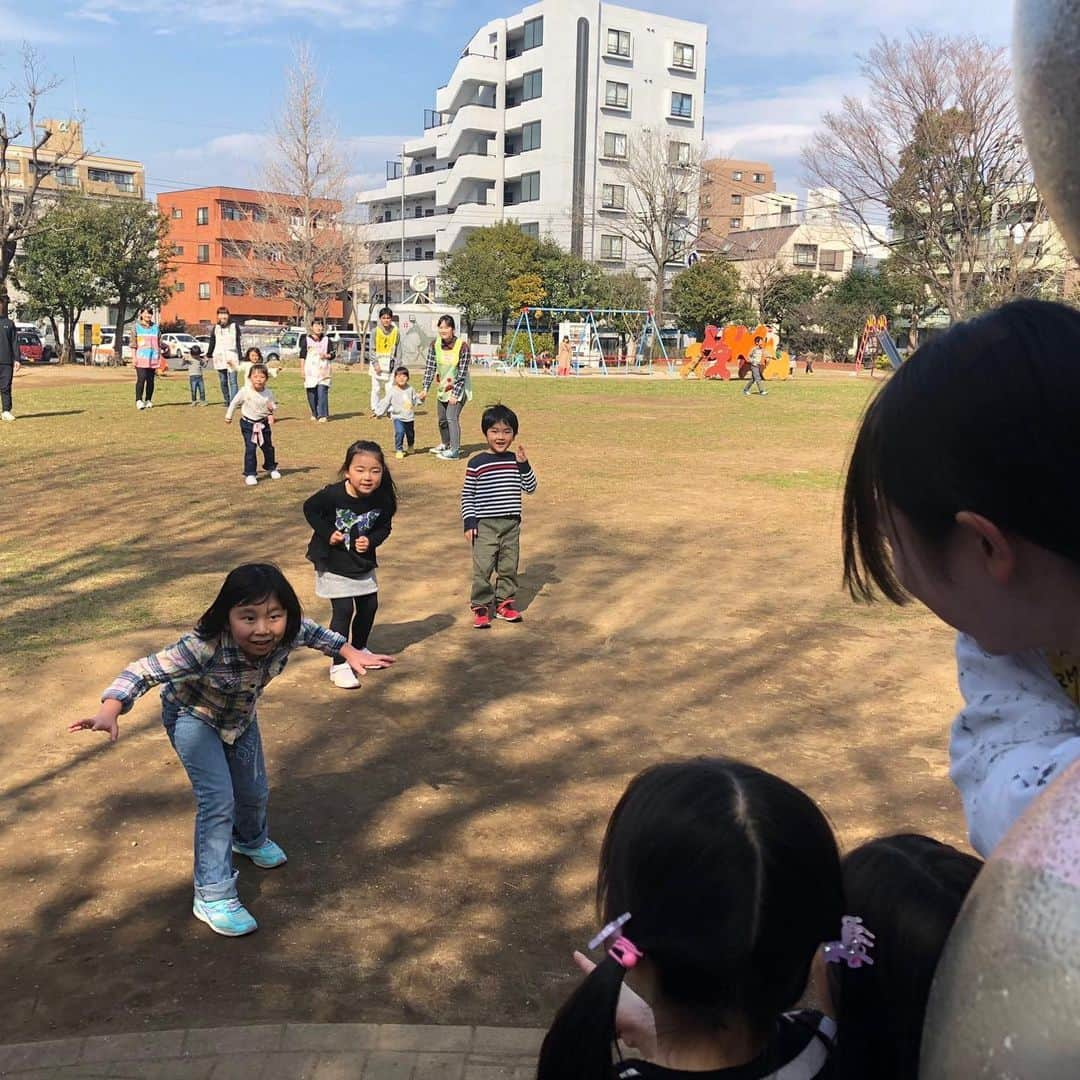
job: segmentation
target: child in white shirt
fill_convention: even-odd
[[[314,318],[311,323],[309,332],[301,336],[299,343],[299,353],[303,368],[304,382],[312,419],[321,422],[328,422],[328,396],[331,383],[331,362],[333,354],[330,348],[329,340],[324,333],[325,325],[322,319]]]
[[[262,448],[264,468],[272,479],[280,479],[272,437],[272,428],[276,404],[273,393],[265,388],[269,372],[264,365],[256,364],[251,367],[247,381],[238,391],[228,406],[225,419],[231,424],[234,411],[239,407],[241,411],[240,425],[244,441],[244,469],[245,483],[249,486],[257,485],[257,446]]]

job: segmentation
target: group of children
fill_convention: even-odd
[[[780,778],[740,761],[702,759],[656,765],[634,779],[614,810],[601,849],[597,889],[602,960],[575,957],[586,976],[556,1016],[540,1054],[538,1080],[701,1077],[721,1078],[914,1077],[927,995],[946,938],[981,862],[918,834],[872,840],[841,859],[828,821],[808,796]],[[974,848],[987,857],[1020,814],[1080,753],[1080,511],[1070,493],[1080,466],[1074,406],[1080,395],[1080,312],[1060,305],[1022,300],[950,329],[922,348],[884,385],[863,416],[848,469],[843,506],[843,576],[855,598],[919,599],[959,632],[957,654],[965,706],[954,723],[950,753]],[[388,535],[397,497],[379,447],[362,441],[349,447],[340,481],[307,501],[318,594],[331,600],[334,614],[329,631],[303,618],[295,593],[276,567],[250,564],[233,571],[192,635],[127,668],[109,688],[96,715],[71,726],[117,734],[117,718],[154,684],[162,684],[163,724],[197,791],[195,913],[221,934],[247,933],[255,924],[237,897],[231,852],[270,868],[286,860],[266,828],[266,778],[255,714],[256,699],[297,647],[317,648],[355,672],[393,662],[365,648],[375,609],[375,550]],[[489,450],[469,463],[461,513],[477,568],[515,569],[520,493],[536,486],[523,450],[510,450],[518,422],[510,411],[494,406],[483,417]],[[475,605],[487,607],[509,588],[489,579],[474,582]],[[640,1056],[618,1060],[617,1035]],[[818,1008],[801,1008],[810,988]]]

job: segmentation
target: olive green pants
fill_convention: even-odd
[[[515,596],[518,585],[517,575],[519,558],[520,519],[511,517],[479,518],[476,538],[473,547],[473,580],[471,596],[471,603],[474,607],[491,605],[493,601],[498,604]],[[494,588],[491,580],[493,573],[495,577]]]

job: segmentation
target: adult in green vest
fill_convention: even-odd
[[[442,315],[437,322],[438,337],[429,350],[422,386],[421,399],[425,399],[432,384],[437,382],[437,401],[438,421],[441,443],[431,451],[443,460],[459,459],[461,439],[460,416],[462,408],[472,397],[471,379],[469,374],[470,356],[468,344],[455,334],[455,321],[451,315]]]

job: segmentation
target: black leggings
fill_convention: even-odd
[[[378,593],[373,593],[353,597],[335,598],[331,600],[332,607],[331,630],[349,639],[352,646],[358,649],[366,648],[378,606]],[[336,663],[344,662],[340,654],[333,657]]]
[[[155,382],[155,370],[152,368],[136,368],[136,378],[137,378],[135,395],[137,401],[144,400],[148,402],[152,400]]]

